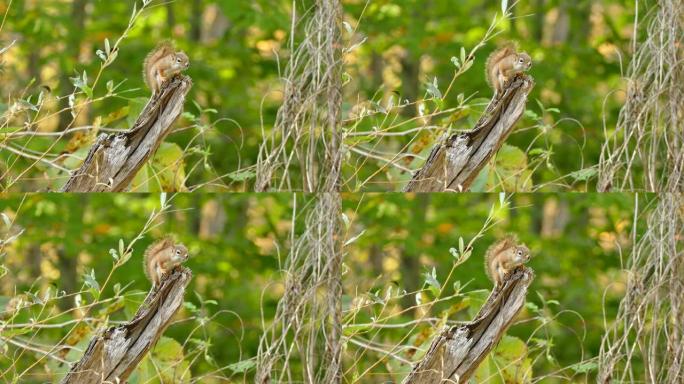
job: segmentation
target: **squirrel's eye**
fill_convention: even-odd
[[[178,248],[176,251],[177,256],[178,255],[182,254],[181,253],[181,252]]]
[[[182,61],[181,58],[177,58],[177,62],[180,63]]]

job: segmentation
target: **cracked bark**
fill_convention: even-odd
[[[441,334],[434,339],[428,351],[421,361],[415,365],[411,372],[404,380],[404,384],[466,383],[482,361],[497,344],[522,308],[525,302],[527,290],[534,277],[533,271],[526,267],[520,267],[507,277],[501,288],[492,292],[474,320],[461,325],[445,329]]]
[[[130,130],[122,133],[99,135],[79,169],[74,171],[62,189],[62,192],[117,192],[124,191],[133,179],[138,171],[157,150],[164,139],[171,131],[171,126],[182,112],[185,98],[193,83],[189,77],[182,75],[178,75],[171,80],[165,83],[157,94],[148,103]]]
[[[416,172],[405,188],[404,192],[439,192],[452,191],[461,192],[468,191],[472,183],[486,163],[493,157],[500,148],[525,110],[527,98],[534,86],[534,81],[529,75],[523,74],[513,79],[504,90],[503,94],[490,102],[483,115],[471,131],[455,134],[442,140],[434,147],[424,165],[420,170]]]
[[[125,324],[107,329],[100,332],[92,339],[82,357],[77,363],[73,364],[70,370],[60,383],[64,384],[76,383],[80,384],[119,383],[125,382],[143,358],[160,338],[183,303],[185,290],[191,279],[192,275],[191,271],[184,267],[177,267],[173,272],[164,278],[158,288],[150,292],[132,320]]]

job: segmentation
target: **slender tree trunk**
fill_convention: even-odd
[[[167,23],[167,27],[169,31],[169,35],[172,35],[176,22],[175,20],[174,3],[173,1],[167,1],[166,4],[167,17],[166,18]]]
[[[536,41],[540,46],[543,40],[543,36],[545,15],[545,0],[535,0],[535,9],[533,29],[533,34]]]
[[[383,267],[384,258],[381,247],[379,245],[374,243],[371,246],[369,253],[369,257],[372,267],[373,271],[373,275],[379,276],[384,274],[384,265]]]
[[[384,83],[383,73],[384,69],[384,60],[382,54],[378,52],[374,51],[371,55],[371,86],[366,88],[372,90],[370,91],[374,93],[379,90],[382,90]]]
[[[203,11],[202,0],[192,0],[192,4],[190,18],[191,29],[190,30],[190,41],[199,42],[201,38],[201,23]]]
[[[419,58],[415,57],[413,52],[406,52],[405,57],[402,57],[401,62],[402,70],[401,74],[402,84],[402,99],[407,99],[409,102],[414,103],[418,101],[420,89],[420,62]],[[407,117],[414,117],[417,112],[417,105],[413,105],[411,108],[407,107],[402,109],[402,113]]]
[[[71,17],[69,21],[69,28],[67,28],[67,46],[64,53],[64,57],[61,61],[61,72],[59,84],[59,91],[62,96],[59,103],[59,108],[62,112],[59,115],[58,129],[61,131],[65,130],[72,122],[72,117],[67,96],[73,88],[69,77],[73,75],[73,64],[78,63],[78,59],[81,47],[82,38],[86,35],[84,30],[86,15],[86,6],[89,0],[74,0],[72,4]]]
[[[421,243],[422,239],[411,237],[406,241],[402,251],[401,257],[402,283],[407,292],[414,292],[421,288],[421,265],[419,258],[422,249],[424,248]],[[416,201],[412,203],[411,219],[416,228],[425,228],[430,199],[430,194],[420,194],[416,196]],[[405,309],[415,306],[415,297],[412,295],[405,295],[402,300],[402,305]]]
[[[36,79],[36,84],[40,84],[42,80],[41,81],[40,64],[40,53],[41,51],[39,47],[34,47],[29,54],[28,66],[29,76],[30,79]]]
[[[77,282],[79,281],[77,275],[77,260],[76,255],[70,255],[66,254],[64,247],[60,245],[57,250],[58,256],[58,264],[61,276],[59,283],[60,283],[60,290],[64,290],[66,292],[75,292],[78,290],[76,286]],[[71,309],[73,306],[73,300],[59,300],[58,302],[61,310],[64,311]]]

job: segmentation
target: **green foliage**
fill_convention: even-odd
[[[262,318],[272,318],[280,295],[279,252],[284,250],[291,230],[300,231],[300,223],[291,229],[292,195],[215,195],[185,194],[167,195],[113,194],[91,195],[38,194],[27,196],[10,196],[0,199],[0,241],[0,296],[0,327],[4,327],[0,337],[0,372],[25,383],[57,382],[69,367],[56,358],[73,362],[79,359],[91,338],[101,329],[132,319],[150,287],[142,269],[142,252],[152,241],[171,233],[188,247],[191,256],[187,263],[194,276],[186,292],[185,303],[151,355],[136,373],[142,382],[187,382],[215,375],[227,378],[253,374],[254,361],[262,331]],[[54,358],[20,348],[9,341],[23,343],[42,350],[59,345]],[[300,204],[306,205],[307,198],[298,197]]]
[[[507,144],[504,144],[496,155],[494,166],[490,165],[486,165],[476,179],[471,190],[473,192],[483,192],[501,189],[512,191],[530,191],[532,187],[532,171],[528,167],[528,159],[526,154],[518,148]]]
[[[595,358],[600,348],[605,319],[614,316],[624,292],[621,255],[629,253],[633,230],[638,238],[645,228],[633,228],[634,196],[614,194],[518,194],[471,194],[457,195],[351,194],[343,196],[343,229],[344,258],[342,312],[345,377],[363,382],[400,381],[443,329],[473,319],[489,295],[492,285],[485,275],[482,256],[492,242],[512,231],[533,251],[529,265],[536,274],[522,312],[477,374],[498,382],[525,382],[562,376],[561,380],[594,380],[596,372]],[[129,194],[75,195],[39,194],[0,198],[0,237],[4,242],[0,250],[0,324],[9,325],[0,336],[0,367],[29,382],[57,381],[66,369],[59,359],[75,361],[98,330],[131,319],[150,286],[141,269],[142,252],[154,239],[172,233],[191,250],[188,266],[194,273],[184,304],[156,351],[136,374],[162,381],[170,375],[187,380],[200,380],[220,370],[227,378],[252,380],[264,324],[271,320],[282,291],[280,268],[290,245],[291,231],[302,232],[302,215],[292,216],[293,198],[300,209],[310,203],[309,198],[284,194],[240,195],[181,194],[143,195]],[[63,345],[52,359],[10,343],[8,339],[37,347]],[[652,196],[640,196],[640,207],[650,207]],[[301,369],[301,362],[294,357],[290,362],[294,370]]]
[[[68,1],[16,1],[0,5],[0,16],[5,21],[0,32],[0,50],[16,38],[15,44],[0,56],[0,63],[6,63],[0,74],[0,133],[52,132],[53,136],[0,136],[0,144],[24,149],[26,154],[45,153],[49,163],[0,149],[0,189],[31,191],[60,188],[66,177],[65,169],[76,169],[92,142],[79,142],[76,147],[67,145],[79,131],[60,136],[60,131],[92,127],[99,118],[106,130],[125,130],[131,126],[148,100],[149,94],[141,77],[143,57],[161,40],[171,39],[190,56],[191,65],[187,73],[194,81],[183,116],[176,124],[180,128],[166,139],[183,149],[184,161],[179,170],[187,180],[185,186],[203,186],[208,190],[241,190],[246,188],[244,181],[227,176],[248,168],[256,162],[262,124],[267,128],[274,120],[279,102],[278,59],[272,48],[281,56],[289,24],[289,1],[260,0],[240,3],[225,0],[209,2],[161,2],[157,0],[144,2],[138,1],[116,2]],[[151,183],[138,191],[157,191],[161,182],[152,180],[168,178],[152,166],[142,171]],[[175,181],[169,191],[184,190]],[[7,122],[3,113],[13,112]]]
[[[530,288],[525,306],[495,350],[483,364],[474,380],[478,382],[509,383],[584,381],[595,380],[596,369],[590,362],[599,352],[605,319],[614,316],[624,291],[621,257],[629,253],[633,228],[634,197],[627,195],[519,194],[511,196],[492,194],[416,194],[350,194],[345,197],[343,204],[346,220],[346,239],[357,238],[345,248],[346,265],[344,311],[344,334],[349,340],[345,359],[349,377],[359,377],[360,382],[400,381],[411,367],[406,363],[418,361],[442,329],[474,318],[489,295],[493,284],[485,274],[483,256],[488,246],[508,233],[515,232],[531,250],[533,256],[529,264],[536,276]],[[645,229],[639,226],[637,236]],[[650,204],[642,201],[640,207]]]
[[[478,368],[474,376],[476,382],[485,382],[493,384],[524,384],[532,382],[532,363],[528,355],[527,345],[523,341],[518,338],[505,335],[500,341],[494,350],[481,364]]]
[[[621,94],[609,92],[621,86],[620,54],[630,50],[633,3],[620,0],[599,4],[586,1],[563,4],[554,1],[536,2],[509,2],[507,18],[502,17],[501,2],[460,1],[456,4],[448,1],[432,1],[428,7],[421,0],[398,0],[390,2],[347,3],[345,9],[352,18],[357,35],[349,39],[363,42],[350,56],[347,71],[351,80],[347,86],[347,95],[362,95],[346,104],[348,136],[346,145],[389,160],[400,154],[394,166],[356,151],[345,169],[347,186],[352,190],[399,190],[406,181],[406,168],[417,169],[434,143],[444,134],[471,129],[479,117],[491,94],[483,75],[486,56],[506,40],[514,40],[534,58],[530,73],[536,83],[524,116],[507,142],[525,153],[529,159],[520,172],[522,181],[504,181],[510,168],[508,164],[497,161],[488,167],[489,178],[481,177],[478,190],[528,191],[533,188],[547,191],[591,189],[595,183],[594,175],[583,173],[579,179],[572,173],[597,164],[604,137],[602,128],[614,126],[622,99]],[[373,140],[359,143],[357,134],[372,133],[364,136]],[[490,40],[487,27],[491,25],[497,35]]]
[[[634,10],[631,1],[613,0],[599,4],[587,1],[564,4],[554,1],[509,3],[504,18],[500,2],[450,1],[395,0],[370,2],[344,1],[344,74],[343,127],[345,135],[344,189],[365,191],[400,190],[440,136],[473,128],[491,94],[483,75],[486,56],[504,40],[516,40],[533,58],[532,74],[536,83],[524,116],[506,143],[524,152],[528,161],[515,163],[519,178],[509,178],[512,167],[500,160],[490,164],[477,190],[584,190],[593,188],[596,175],[589,171],[598,163],[605,128],[614,126],[623,95],[614,91],[622,85],[621,65],[630,47]],[[142,59],[160,40],[171,39],[190,56],[193,85],[177,131],[167,139],[184,150],[182,170],[187,178],[186,187],[213,190],[250,190],[262,133],[269,133],[282,100],[280,77],[290,55],[288,44],[292,38],[297,45],[303,36],[289,36],[292,2],[287,0],[184,2],[153,2],[93,2],[17,1],[0,6],[5,22],[0,33],[0,49],[7,47],[6,41],[18,40],[3,55],[0,113],[11,112],[9,120],[0,119],[0,133],[53,132],[52,136],[0,136],[0,143],[15,151],[0,149],[1,189],[30,191],[60,188],[68,171],[79,165],[92,141],[73,141],[78,132],[59,135],[68,128],[123,130],[131,126],[149,95],[141,76]],[[166,178],[149,166],[143,179]],[[305,15],[310,2],[296,2],[298,15]],[[46,162],[29,157],[46,152]],[[157,183],[138,190],[157,191]],[[182,190],[181,186],[171,182],[170,190]]]
[[[182,383],[190,383],[192,378],[189,368],[189,362],[185,359],[182,345],[174,339],[166,337],[161,337],[155,346],[150,355],[144,359],[136,370],[136,374],[131,376],[131,380],[136,382],[161,384]]]
[[[145,165],[136,175],[130,187],[132,192],[160,192],[164,191],[173,192],[182,192],[187,191],[185,185],[184,154],[183,150],[175,143],[162,143],[156,152],[151,162]]]

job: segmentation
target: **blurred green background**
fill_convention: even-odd
[[[604,320],[611,325],[625,289],[625,276],[621,271],[632,246],[632,231],[643,233],[643,221],[634,229],[635,196],[626,194],[518,194],[506,197],[502,206],[498,194],[450,195],[354,194],[345,197],[344,210],[349,222],[346,239],[361,235],[346,248],[345,305],[345,334],[356,342],[348,343],[345,365],[349,377],[361,376],[364,382],[399,382],[411,367],[400,360],[416,361],[422,356],[435,335],[443,326],[473,319],[492,288],[484,269],[484,253],[491,244],[508,233],[515,233],[531,250],[533,257],[528,264],[535,272],[536,276],[528,292],[526,305],[507,335],[500,343],[493,357],[486,359],[475,377],[476,382],[505,383],[543,382],[548,383],[572,382],[581,383],[595,381],[596,363],[604,328]],[[638,212],[643,212],[654,197],[641,195]],[[474,240],[469,255],[464,258],[470,240]]]
[[[152,222],[150,231],[133,245],[132,257],[110,275],[115,260],[111,254],[112,250],[118,253],[120,239],[127,246],[143,229],[153,210],[160,211],[160,195],[74,195],[40,194],[21,197],[7,197],[0,200],[0,212],[13,226],[2,224],[1,239],[20,234],[12,243],[0,246],[0,298],[2,309],[0,320],[12,324],[30,324],[32,319],[41,324],[56,324],[85,317],[94,318],[71,331],[74,323],[63,327],[34,330],[27,328],[3,329],[0,344],[0,380],[10,381],[37,361],[39,354],[17,348],[7,338],[48,350],[69,332],[71,338],[61,343],[84,348],[96,329],[108,322],[130,320],[151,285],[144,276],[142,264],[143,251],[149,244],[167,234],[172,234],[189,248],[191,256],[186,265],[194,274],[185,296],[186,303],[164,335],[182,343],[185,361],[191,363],[192,377],[207,376],[201,382],[219,382],[231,377],[240,383],[242,371],[254,365],[248,360],[256,355],[263,319],[267,324],[272,317],[281,291],[277,245],[285,247],[292,223],[291,211],[292,195],[239,195],[181,194],[169,199],[170,208]],[[55,382],[57,374],[69,368],[44,358],[18,382]],[[63,357],[71,361],[77,360],[83,354],[81,349]],[[13,311],[20,299],[30,306],[17,312]],[[99,298],[101,302],[85,314],[84,307]],[[54,298],[57,291],[66,298]]]
[[[345,191],[399,191],[411,174],[406,169],[417,169],[436,139],[445,132],[472,128],[491,93],[484,80],[484,58],[504,40],[516,40],[535,60],[531,74],[536,82],[524,119],[474,187],[474,191],[513,190],[584,190],[592,187],[605,129],[612,130],[622,100],[620,67],[626,62],[633,25],[633,3],[625,0],[563,2],[558,0],[510,1],[510,16],[501,21],[501,2],[430,0],[345,0],[342,26],[345,64],[343,112],[346,152],[342,184]],[[168,144],[132,188],[137,191],[178,190],[201,187],[207,190],[250,190],[262,132],[269,133],[282,100],[280,76],[289,57],[288,40],[301,41],[302,35],[290,36],[291,0],[217,1],[150,1],[121,42],[116,59],[98,75],[102,62],[97,53],[109,39],[111,46],[126,31],[135,3],[140,10],[142,1],[42,0],[14,0],[0,4],[4,22],[0,30],[0,48],[15,43],[2,55],[0,75],[0,113],[10,117],[0,121],[0,177],[3,189],[31,191],[60,188],[66,177],[63,171],[31,158],[47,152],[47,159],[70,170],[76,167],[94,138],[94,126],[101,129],[127,129],[149,95],[141,79],[142,59],[160,40],[171,39],[190,55],[193,84],[178,131],[167,138]],[[447,89],[456,69],[453,58],[461,63],[461,48],[470,53],[486,35],[491,24],[494,37],[474,53],[473,66],[458,77],[447,95]],[[60,132],[68,127],[89,129],[63,136],[17,136],[16,132]],[[77,90],[74,104],[80,112],[72,124],[68,95]],[[296,1],[297,15],[304,16],[312,1]],[[83,86],[83,73],[94,98],[89,104]],[[387,166],[388,159],[395,159],[397,166]],[[116,91],[107,95],[109,81]],[[389,133],[393,136],[377,136],[375,132]]]
[[[455,195],[347,194],[343,196],[342,238],[344,243],[343,289],[344,362],[345,378],[352,383],[399,382],[442,327],[472,319],[493,286],[484,274],[483,255],[489,245],[509,232],[516,232],[534,256],[528,265],[537,273],[527,297],[527,304],[494,355],[478,370],[478,382],[527,382],[530,377],[545,382],[593,382],[605,319],[610,325],[625,289],[622,267],[631,250],[633,232],[638,236],[644,231],[642,217],[655,197],[640,195],[636,221],[634,194],[520,194],[516,195],[482,194]],[[132,245],[132,258],[113,270],[121,240],[126,248],[160,207],[160,195],[36,195],[10,196],[0,199],[1,237],[8,242],[0,248],[0,280],[1,320],[13,326],[0,334],[0,366],[4,381],[19,376],[22,383],[51,381],[67,367],[17,346],[13,341],[44,349],[60,344],[83,348],[97,328],[130,318],[151,285],[142,274],[142,252],[153,240],[171,232],[190,249],[191,257],[187,264],[194,275],[176,322],[167,330],[164,350],[177,350],[195,379],[207,382],[253,380],[254,362],[264,325],[269,326],[283,289],[281,268],[289,251],[291,231],[302,234],[304,214],[315,197],[286,194],[169,194],[168,208],[151,222],[149,233]],[[68,323],[61,328],[31,328],[31,318],[41,325]],[[81,350],[65,351],[62,358],[73,361],[80,357]],[[290,357],[290,369],[296,374],[302,367],[297,356]],[[164,366],[165,359],[159,350],[153,357],[154,364]],[[71,331],[75,319],[92,318]],[[514,366],[516,374],[498,370],[500,366]],[[100,299],[86,315],[83,307]],[[292,210],[296,198],[298,210],[293,223]],[[149,369],[146,361],[137,375]],[[28,306],[17,311],[19,300]]]

